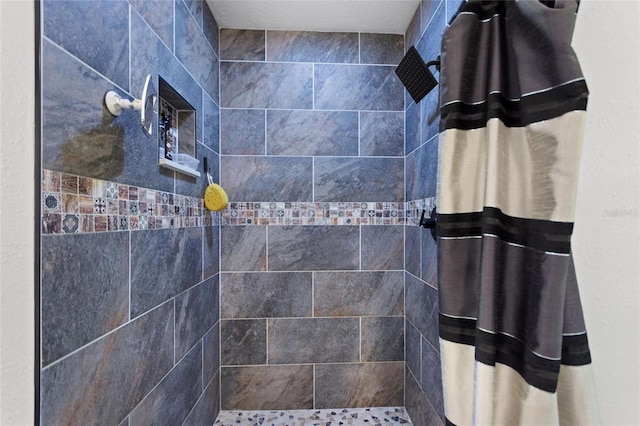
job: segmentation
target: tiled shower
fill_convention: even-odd
[[[443,416],[437,329],[436,247],[429,232],[416,226],[416,215],[433,205],[436,193],[438,116],[435,91],[416,106],[393,73],[407,46],[414,44],[426,60],[438,56],[440,36],[459,1],[422,1],[405,35],[220,29],[205,2],[198,0],[42,1],[42,169],[41,328],[41,424],[212,424],[220,410],[287,410],[404,405],[416,425],[441,424]],[[111,117],[102,103],[107,90],[138,97],[147,72],[160,76],[196,108],[197,155],[228,193],[231,205],[221,213],[208,213],[201,203],[207,177],[194,178],[158,167],[157,141],[144,135],[134,113]]]

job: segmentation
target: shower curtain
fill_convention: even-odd
[[[440,91],[441,108],[438,213],[440,321],[439,326],[446,424],[465,425],[585,425],[597,423],[588,344],[572,258],[570,240],[573,227],[578,169],[588,91],[577,59],[570,45],[578,4],[575,0],[542,1],[525,0],[517,1],[468,1],[442,36]]]

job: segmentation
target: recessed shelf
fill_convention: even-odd
[[[165,158],[159,158],[159,164],[164,167],[195,177],[200,177],[201,173],[191,168],[176,162],[170,160]]]

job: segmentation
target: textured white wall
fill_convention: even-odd
[[[31,1],[0,0],[0,244],[0,425],[26,425],[33,424],[34,389],[33,385],[34,369],[34,206],[35,122],[34,109],[35,103],[34,6]]]
[[[573,42],[590,90],[579,186],[573,245],[577,271],[590,342],[600,415],[603,425],[640,425],[640,305],[639,301],[640,285],[639,259],[640,224],[640,82],[640,1],[599,1],[581,1]]]

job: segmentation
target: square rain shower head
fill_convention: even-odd
[[[438,83],[430,71],[415,47],[411,46],[402,60],[395,70],[396,73],[416,104],[428,94],[432,89],[436,87]]]

